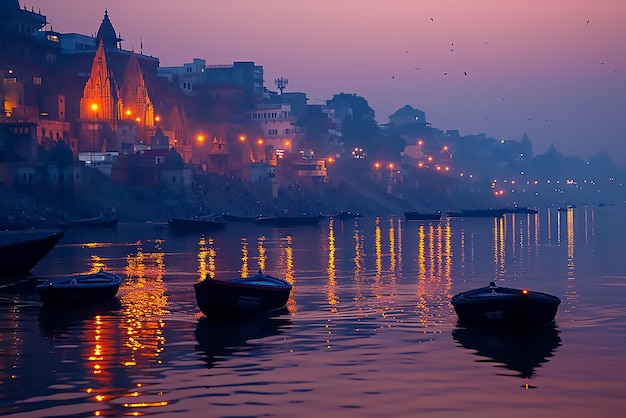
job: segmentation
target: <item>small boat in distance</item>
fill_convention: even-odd
[[[101,229],[110,228],[116,228],[119,222],[119,218],[115,217],[100,215],[100,216],[89,218],[85,218],[74,220],[65,220],[57,223],[56,226],[62,228],[66,229],[73,228],[83,228],[88,229],[103,228]]]
[[[292,286],[289,282],[266,274],[260,269],[257,275],[226,280],[208,278],[194,285],[197,304],[202,313],[208,317],[213,316],[234,316],[256,314],[265,314],[284,309],[289,298]]]
[[[441,220],[441,212],[423,213],[419,212],[414,210],[415,211],[408,211],[404,212],[405,219],[408,221],[416,221]]]
[[[343,220],[354,219],[360,218],[362,216],[358,213],[353,212],[349,211],[345,211],[343,210],[331,216],[329,216],[335,219]]]
[[[61,279],[46,281],[37,285],[37,291],[43,303],[47,305],[64,306],[68,307],[77,306],[83,306],[103,302],[107,302],[116,297],[121,281],[119,276],[100,270],[99,272],[88,274],[82,274],[69,276]]]
[[[253,216],[235,215],[228,213],[224,213],[220,216],[227,222],[254,222],[257,218],[258,220],[259,216]]]
[[[183,232],[201,232],[221,230],[225,228],[226,222],[223,217],[213,214],[209,214],[211,215],[197,216],[185,218],[181,217],[173,217],[168,220],[168,224],[172,230]]]
[[[15,276],[28,274],[33,267],[41,261],[52,249],[65,234],[63,229],[54,228],[50,229],[17,230],[7,231],[0,231],[0,276]]]
[[[529,328],[544,325],[554,321],[560,301],[558,297],[540,292],[496,286],[494,282],[490,282],[489,286],[460,293],[452,297],[451,302],[460,321],[468,325],[479,326],[503,326],[515,328]]]
[[[500,217],[504,216],[508,209],[464,209],[460,212],[455,212],[451,211],[447,212],[447,217],[476,218],[481,218]]]
[[[312,215],[302,214],[304,215],[288,216],[284,215],[260,217],[255,220],[255,223],[260,224],[266,225],[281,226],[302,226],[307,225],[311,226],[318,225],[321,220],[327,217],[324,215]]]

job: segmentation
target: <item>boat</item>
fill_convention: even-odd
[[[489,286],[460,293],[452,297],[451,302],[460,321],[468,325],[489,326],[505,326],[519,328],[524,328],[540,326],[553,322],[560,302],[559,297],[540,292],[496,286],[494,282],[490,282]]]
[[[87,228],[91,229],[100,228],[113,228],[117,227],[120,218],[101,215],[96,217],[89,218],[85,218],[74,220],[67,220],[59,222],[55,226],[66,229],[71,228]]]
[[[448,211],[447,214],[448,217],[457,217],[466,218],[464,217],[473,218],[478,218],[501,217],[507,212],[507,209],[464,209],[460,212]]]
[[[505,213],[522,214],[536,214],[538,213],[538,209],[534,208],[524,207],[517,207],[513,208],[508,208]]]
[[[362,216],[358,213],[343,210],[333,215],[331,215],[332,218],[342,220],[356,219],[361,217]]]
[[[255,223],[264,225],[285,226],[318,225],[320,221],[327,217],[324,215],[311,215],[303,214],[305,215],[293,216],[287,216],[283,215],[275,216],[262,216],[256,219]]]
[[[254,222],[259,216],[234,215],[229,213],[224,213],[220,216],[227,222]]]
[[[194,288],[198,306],[202,313],[208,317],[213,316],[234,316],[256,314],[265,314],[285,309],[292,287],[290,283],[282,279],[265,274],[261,269],[256,275],[249,277],[243,277],[227,280],[216,279],[211,277],[195,284]]]
[[[121,281],[120,277],[111,273],[101,270],[95,273],[74,275],[56,280],[50,280],[40,283],[36,286],[39,295],[44,305],[48,305],[65,306],[69,307],[79,305],[88,305],[96,303],[107,302],[116,297]]]
[[[64,235],[65,230],[57,228],[51,228],[47,229],[36,229],[22,230],[0,231],[0,276],[15,276],[28,274],[32,268],[46,256]]]
[[[404,212],[405,219],[408,221],[416,221],[441,220],[441,212],[423,213],[418,212],[414,210],[415,211],[408,211]]]
[[[201,232],[221,230],[225,228],[226,222],[223,217],[213,214],[208,215],[187,217],[173,217],[168,220],[168,224],[170,228],[177,231],[192,232]]]

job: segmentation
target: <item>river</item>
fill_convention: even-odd
[[[438,417],[481,416],[617,417],[626,405],[626,355],[626,206],[572,208],[565,212],[542,208],[538,214],[507,214],[503,218],[445,219],[439,222],[408,222],[396,216],[323,221],[319,226],[286,228],[230,222],[223,231],[178,235],[162,224],[119,224],[115,230],[68,231],[56,247],[24,278],[0,282],[0,415],[16,417],[171,416],[252,417],[332,416],[337,417]],[[550,293],[562,298],[554,325],[528,333],[506,333],[465,328],[459,324],[449,298],[459,292],[487,285],[488,281]],[[205,319],[196,305],[193,284],[208,276],[229,278],[261,269],[294,283],[287,311],[271,318],[223,321]],[[41,306],[35,287],[37,281],[103,268],[123,277],[116,305],[51,310]]]

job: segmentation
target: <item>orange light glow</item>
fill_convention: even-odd
[[[528,294],[528,290],[524,289],[522,291],[523,294]]]
[[[327,160],[328,163],[333,163],[334,161],[333,157],[328,157]]]
[[[137,121],[135,122],[139,122],[137,123],[141,122],[141,118],[139,117],[138,116],[135,120]]]
[[[380,163],[376,162],[374,165],[374,166],[376,169],[380,168],[381,164],[380,166]]]
[[[389,163],[388,167],[389,169],[393,169],[394,167],[393,163]]]
[[[419,162],[417,165],[419,166],[417,167],[421,167],[420,168],[424,166],[424,163],[423,162]]]
[[[258,145],[262,145],[263,143],[263,139],[258,139],[257,142]]]
[[[197,138],[198,142],[202,142],[204,141],[204,137],[201,135],[200,134]]]
[[[239,140],[241,141],[239,142],[244,142],[246,140],[246,136],[244,135],[240,135]]]
[[[424,145],[423,144],[423,140],[418,140],[417,144],[420,146]]]
[[[430,156],[426,159],[430,162],[434,161],[433,160],[433,158],[434,157]]]
[[[94,103],[91,106],[91,110],[95,112],[96,111],[98,110],[98,104]]]
[[[128,108],[125,112],[126,116],[130,116],[131,114],[131,110],[129,109]]]
[[[158,122],[160,121],[160,116],[155,116],[155,121]]]
[[[288,140],[285,141],[285,146],[288,147],[291,145],[291,142]]]

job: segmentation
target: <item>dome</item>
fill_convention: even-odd
[[[172,168],[176,169],[184,167],[184,162],[182,156],[174,149],[176,148],[171,148],[169,152],[165,156],[163,161],[163,165],[167,168]]]

